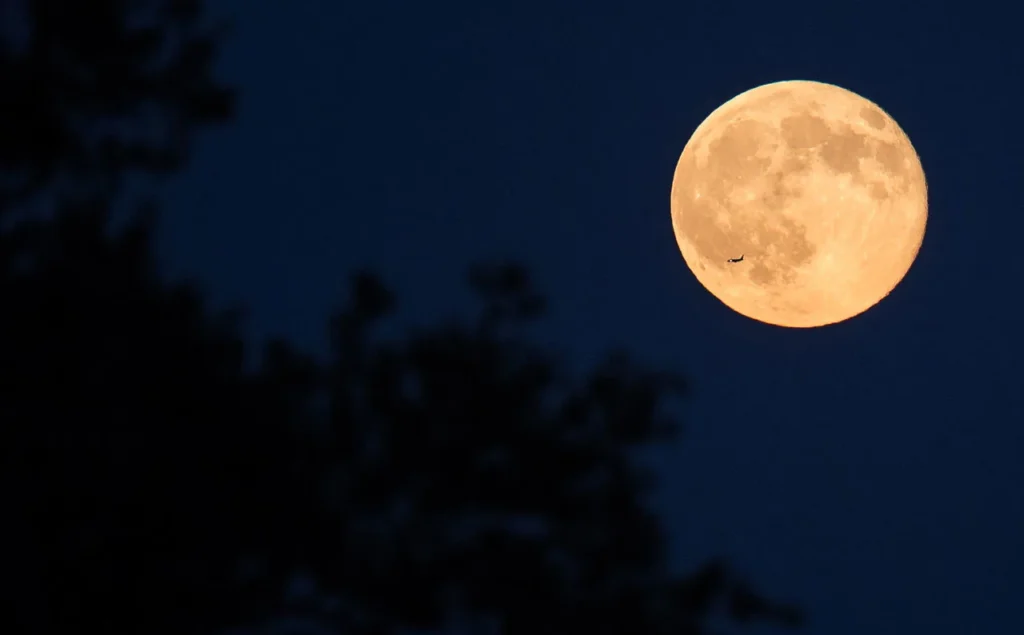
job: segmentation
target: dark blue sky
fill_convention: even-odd
[[[682,565],[714,553],[726,553],[764,589],[805,605],[813,635],[1024,633],[1024,459],[1024,393],[1021,389],[1020,289],[1024,286],[1022,176],[1024,59],[1015,17],[985,3],[603,2],[452,2],[297,0],[281,3],[223,0],[216,11],[237,16],[237,29],[223,52],[222,75],[243,90],[237,122],[205,137],[190,171],[171,188],[161,249],[172,272],[203,276],[218,304],[246,303],[254,333],[283,332],[312,349],[324,347],[324,320],[353,268],[370,265],[396,286],[408,320],[427,321],[470,307],[461,279],[468,262],[505,255],[528,264],[555,304],[541,335],[584,363],[619,345],[650,362],[684,371],[694,379],[685,438],[659,455],[665,480],[659,497]],[[668,197],[675,163],[692,130],[717,106],[747,88],[782,79],[810,79],[838,84],[875,101],[897,119],[920,153],[930,186],[930,220],[920,258],[894,294],[864,315],[830,328],[786,331],[735,315],[702,289],[686,268],[672,236]]]

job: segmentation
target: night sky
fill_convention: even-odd
[[[325,319],[355,268],[369,266],[395,287],[405,322],[422,324],[471,309],[464,271],[472,261],[508,257],[528,265],[554,305],[538,336],[582,365],[619,346],[646,362],[686,373],[694,385],[680,443],[657,454],[663,480],[657,501],[672,532],[676,564],[687,567],[712,554],[725,554],[764,591],[804,606],[813,635],[1024,633],[1024,392],[1020,387],[1024,214],[1022,199],[1024,58],[1015,16],[979,2],[885,3],[565,2],[453,2],[298,0],[280,3],[233,0],[214,4],[217,15],[235,15],[236,29],[224,47],[220,74],[242,90],[239,117],[229,126],[205,136],[187,173],[175,181],[167,198],[160,249],[170,273],[201,276],[217,306],[245,303],[252,335],[285,334],[311,351],[323,350]],[[733,313],[702,288],[684,264],[672,234],[668,198],[675,164],[692,131],[716,107],[747,88],[789,78],[835,83],[875,101],[898,121],[920,153],[929,184],[930,216],[922,251],[908,275],[889,298],[852,321],[822,329],[792,330],[765,325]]]

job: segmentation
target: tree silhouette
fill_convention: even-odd
[[[7,210],[44,190],[79,196],[108,195],[129,172],[167,173],[179,169],[188,155],[190,137],[198,127],[227,120],[233,111],[233,93],[212,79],[212,63],[223,24],[208,25],[202,16],[200,0],[7,0],[8,37],[0,41],[0,177],[0,209]]]
[[[522,269],[510,264],[473,268],[469,281],[481,301],[477,316],[386,340],[376,329],[397,307],[391,292],[370,273],[354,275],[347,303],[330,319],[331,355],[323,364],[280,340],[268,343],[258,370],[248,369],[236,313],[212,314],[195,285],[163,281],[152,260],[153,209],[142,209],[128,225],[114,232],[108,219],[118,184],[131,170],[174,171],[185,158],[193,129],[229,115],[230,92],[209,80],[216,37],[202,31],[198,1],[26,0],[29,42],[6,50],[0,62],[1,93],[24,119],[0,121],[0,217],[35,196],[55,194],[56,215],[20,219],[0,233],[0,463],[9,538],[4,545],[4,574],[17,602],[0,623],[10,633],[211,633],[265,623],[280,615],[304,615],[341,633],[390,634],[409,629],[438,630],[458,622],[473,633],[495,623],[502,633],[706,634],[713,614],[797,625],[799,613],[761,598],[717,560],[684,577],[667,570],[663,527],[642,500],[654,477],[632,458],[636,447],[672,439],[677,427],[659,407],[685,388],[676,376],[645,369],[616,354],[580,379],[565,373],[550,353],[528,343],[521,326],[543,315],[545,302]],[[155,107],[156,140],[129,126],[105,128]],[[316,583],[314,592],[296,595],[284,592],[299,574]]]
[[[475,322],[445,325],[415,333],[403,341],[374,343],[371,327],[394,307],[390,293],[373,277],[364,273],[353,278],[351,305],[331,322],[335,354],[327,372],[329,414],[319,442],[329,463],[338,462],[334,501],[359,523],[349,525],[349,546],[332,554],[340,558],[337,568],[318,554],[310,565],[325,584],[357,602],[383,633],[402,627],[435,628],[451,607],[476,615],[499,616],[504,633],[699,633],[718,602],[739,622],[762,617],[793,626],[800,618],[792,608],[767,602],[733,577],[722,562],[711,562],[691,577],[675,578],[665,569],[665,541],[659,521],[641,502],[653,478],[632,459],[632,449],[674,437],[676,425],[660,416],[659,402],[682,391],[680,378],[634,366],[622,355],[613,355],[578,382],[562,374],[551,356],[516,335],[523,323],[537,316],[544,304],[520,267],[505,265],[475,269],[469,277],[482,302]]]

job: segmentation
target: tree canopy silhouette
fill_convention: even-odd
[[[9,0],[5,38],[0,43],[0,191],[0,209],[7,210],[45,189],[90,196],[109,193],[128,172],[170,173],[181,167],[188,154],[191,136],[198,127],[227,120],[233,112],[233,93],[212,78],[212,63],[224,24],[209,24],[203,18],[201,0]]]
[[[385,340],[376,329],[397,307],[393,295],[372,273],[353,275],[349,298],[330,319],[331,355],[322,363],[280,339],[267,344],[258,369],[247,366],[236,313],[212,313],[194,285],[164,281],[153,263],[153,210],[140,210],[131,223],[115,232],[108,221],[118,181],[132,170],[172,171],[183,163],[193,128],[228,117],[231,93],[209,78],[216,37],[203,30],[199,2],[184,0],[25,0],[27,44],[7,47],[0,61],[0,92],[25,122],[2,119],[0,216],[35,195],[57,193],[55,215],[23,218],[0,232],[0,463],[10,536],[5,543],[4,571],[17,603],[0,621],[0,630],[15,633],[211,633],[260,624],[282,615],[304,615],[343,633],[386,634],[412,629],[438,630],[464,619],[473,632],[493,623],[509,635],[566,632],[695,635],[708,632],[712,615],[797,625],[796,610],[766,600],[715,559],[685,577],[668,570],[662,524],[642,502],[654,476],[633,458],[633,449],[673,438],[677,425],[659,407],[685,388],[677,376],[645,369],[616,354],[579,379],[565,372],[551,354],[529,343],[521,326],[543,315],[545,301],[522,268],[507,264],[473,268],[469,282],[481,300],[476,316]],[[148,108],[166,137],[137,139],[131,126],[106,129]],[[285,592],[299,574],[314,582],[316,591],[298,595]]]

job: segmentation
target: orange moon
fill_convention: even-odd
[[[908,137],[892,117],[871,101],[838,86],[810,81],[784,81],[753,88],[724,103],[702,122],[685,146],[675,170],[671,194],[671,214],[675,236],[685,262],[701,284],[731,309],[755,320],[786,327],[815,327],[844,321],[869,309],[890,293],[908,272],[922,244],[927,218],[927,185],[921,163]]]

